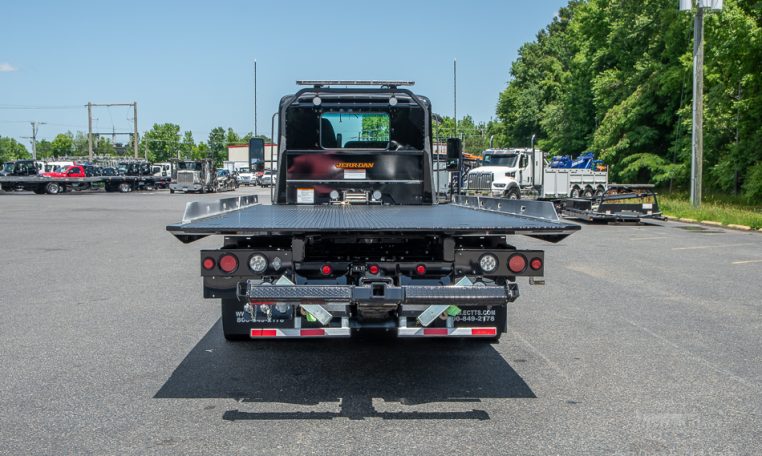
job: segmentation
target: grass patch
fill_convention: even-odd
[[[667,216],[675,218],[688,218],[700,221],[715,221],[727,225],[732,224],[749,226],[755,229],[762,229],[762,206],[748,205],[734,199],[723,196],[714,197],[710,195],[704,198],[700,208],[696,209],[692,207],[687,197],[683,195],[672,195],[660,194],[658,198],[663,213]]]

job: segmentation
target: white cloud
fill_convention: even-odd
[[[0,73],[5,72],[12,72],[17,71],[17,68],[8,63],[0,63]]]

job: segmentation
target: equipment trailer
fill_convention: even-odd
[[[186,244],[209,235],[224,235],[222,249],[201,251],[200,260],[205,298],[221,299],[223,332],[226,339],[346,337],[356,331],[381,330],[403,337],[447,337],[497,340],[507,327],[507,305],[519,297],[517,277],[528,277],[533,284],[544,284],[544,251],[517,249],[508,238],[518,233],[556,243],[580,227],[559,220],[551,202],[507,201],[490,198],[456,196],[451,203],[438,204],[432,174],[431,112],[429,100],[401,87],[412,83],[373,81],[302,82],[312,86],[280,100],[278,175],[272,205],[259,204],[255,196],[224,199],[216,202],[189,203],[182,221],[166,229]],[[459,157],[460,147],[455,140],[449,156]]]

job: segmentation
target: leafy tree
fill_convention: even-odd
[[[111,141],[107,138],[102,136],[98,136],[96,141],[94,145],[94,153],[98,155],[114,155],[116,151],[114,146]]]
[[[232,128],[228,128],[225,137],[225,144],[227,145],[242,144],[243,142],[240,137]]]
[[[687,186],[690,166],[692,39],[691,15],[678,12],[675,3],[661,0],[623,1],[600,0],[574,0],[560,10],[559,14],[533,41],[521,47],[518,59],[512,64],[508,86],[499,96],[497,109],[500,137],[510,144],[522,145],[533,133],[538,135],[540,147],[557,154],[576,154],[591,148],[612,167],[612,179],[641,180]],[[762,128],[762,31],[762,10],[757,0],[727,0],[722,14],[708,14],[706,22],[705,111],[705,188],[727,192],[742,190],[749,200],[762,199]]]
[[[78,131],[75,135],[73,139],[74,147],[74,154],[78,156],[83,156],[88,155],[88,139],[86,134],[80,131]]]
[[[51,143],[52,152],[52,156],[59,157],[70,156],[74,153],[75,149],[74,138],[71,132],[68,132],[64,134],[57,134]]]
[[[221,127],[216,127],[209,133],[208,146],[211,156],[214,160],[216,166],[221,166],[223,161],[227,160],[227,152],[226,148],[227,144],[226,140],[227,138],[225,129]]]
[[[14,139],[9,137],[4,137],[0,136],[0,162],[10,161],[30,157],[30,155],[25,146]]]
[[[199,142],[193,149],[192,155],[191,155],[193,159],[204,159],[209,157],[210,150],[207,144],[203,142]]]
[[[180,126],[176,124],[168,123],[162,124],[154,124],[151,130],[145,132],[140,141],[140,147],[145,156],[146,151],[149,161],[158,162],[164,162],[176,157],[181,148],[180,139]]]
[[[182,158],[189,158],[193,156],[193,153],[196,146],[193,136],[191,131],[185,131],[183,135],[182,141],[180,145],[180,153]]]
[[[53,155],[52,142],[47,140],[43,139],[38,141],[36,145],[36,155],[37,159],[45,159],[50,157]]]

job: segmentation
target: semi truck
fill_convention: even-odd
[[[462,338],[495,341],[507,330],[507,306],[519,297],[518,281],[528,279],[534,285],[544,284],[546,256],[542,250],[521,248],[519,234],[556,243],[580,228],[558,218],[552,203],[453,195],[452,202],[440,203],[433,175],[430,100],[410,90],[411,81],[297,81],[302,89],[281,99],[278,114],[277,174],[271,204],[260,204],[256,195],[187,204],[182,220],[165,228],[184,244],[209,236],[220,236],[221,248],[201,251],[198,260],[205,298],[221,300],[222,331],[227,340],[349,337],[358,333],[378,331],[398,337]],[[459,169],[461,142],[452,140],[447,154],[453,171]]]
[[[547,166],[544,152],[531,148],[489,149],[483,152],[482,166],[473,169],[466,175],[464,192],[468,195],[480,195],[512,200],[540,200],[553,202],[558,212],[568,217],[593,221],[612,222],[617,221],[636,222],[643,218],[661,219],[662,215],[653,185],[633,184],[628,185],[610,184],[608,170],[605,166],[591,166],[583,168],[561,167],[556,168]]]
[[[177,160],[173,162],[171,174],[171,181],[169,185],[170,193],[181,192],[196,192],[201,193],[216,192],[218,188],[217,175],[213,160],[209,159],[201,159],[199,160]]]

